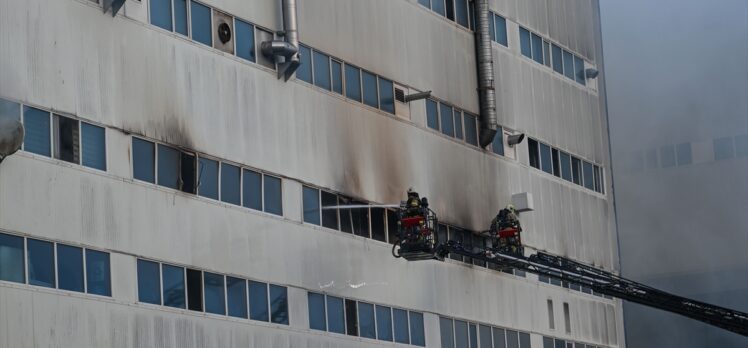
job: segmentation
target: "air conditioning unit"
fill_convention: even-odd
[[[394,85],[395,99],[395,114],[399,117],[406,119],[410,119],[410,108],[409,104],[405,100],[405,95],[409,94],[409,88],[396,84]]]
[[[234,54],[234,22],[232,16],[213,10],[213,43],[214,47],[230,54]]]

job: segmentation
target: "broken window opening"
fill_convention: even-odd
[[[54,158],[77,164],[80,164],[80,130],[78,121],[70,118],[58,115],[54,115]]]

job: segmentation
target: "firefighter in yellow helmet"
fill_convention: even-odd
[[[407,196],[405,208],[406,208],[406,216],[411,217],[418,216],[423,214],[422,209],[422,203],[418,193],[411,187],[407,192]]]

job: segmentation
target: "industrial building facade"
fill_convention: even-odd
[[[278,78],[278,64],[261,53],[261,42],[279,38],[284,25],[280,0],[128,0],[114,18],[93,0],[0,0],[0,116],[20,120],[26,128],[22,150],[0,163],[0,347],[406,347],[624,347],[621,301],[529,274],[500,272],[473,260],[453,256],[444,261],[407,261],[391,256],[397,223],[393,210],[373,205],[399,203],[410,186],[427,196],[439,219],[439,238],[478,247],[491,242],[478,235],[515,194],[530,193],[535,209],[521,214],[526,245],[613,271],[618,269],[618,250],[610,173],[604,81],[602,55],[598,2],[593,0],[489,1],[497,115],[500,129],[490,146],[480,148],[481,119],[476,77],[475,8],[472,0],[318,0],[297,2],[300,65],[291,79]],[[431,98],[408,101],[407,95],[431,90]],[[516,145],[506,142],[509,135],[523,133],[526,140]]]

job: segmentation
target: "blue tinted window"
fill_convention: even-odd
[[[480,348],[491,348],[493,347],[492,342],[492,332],[491,327],[480,325],[479,328],[480,344]]]
[[[572,181],[571,160],[571,158],[569,154],[562,152],[560,152],[560,156],[561,176],[562,178],[568,181]]]
[[[562,49],[558,46],[554,44],[552,44],[552,62],[553,70],[558,73],[563,74],[563,53]]]
[[[95,126],[84,122],[81,123],[82,135],[82,164],[85,166],[101,170],[106,171],[106,154],[105,129],[101,127]]]
[[[735,144],[735,149],[737,158],[738,157],[744,157],[748,156],[748,134],[737,136],[736,136],[734,140]],[[690,143],[689,145],[689,150],[690,148]]]
[[[550,44],[549,42],[544,40],[543,43],[543,57],[544,63],[545,65],[550,67],[551,65],[551,60],[550,56],[551,56]]]
[[[551,157],[551,149],[548,145],[541,143],[539,144],[540,148],[541,170],[553,175],[553,169]]]
[[[360,302],[358,304],[358,308],[359,328],[361,337],[372,338],[376,338],[376,333],[374,317],[374,306],[371,304]]]
[[[309,319],[310,329],[325,331],[327,330],[326,323],[325,298],[324,294],[320,294],[309,292],[308,295],[308,303]]]
[[[55,279],[54,248],[54,243],[32,239],[27,239],[28,265],[28,272],[29,284],[34,285],[52,288],[56,288]]]
[[[394,338],[395,342],[409,344],[410,340],[408,332],[409,328],[408,323],[408,312],[404,310],[398,309],[393,309]]]
[[[173,148],[159,144],[158,147],[158,183],[159,185],[175,189],[179,189],[179,182],[180,152]]]
[[[186,305],[185,294],[185,273],[184,268],[163,264],[162,269],[163,297],[163,305],[171,307],[184,309]]]
[[[440,104],[440,118],[441,130],[443,134],[453,137],[454,135],[454,127],[453,112],[451,106],[443,104]]]
[[[454,320],[455,334],[455,348],[469,348],[468,337],[468,327],[466,322],[458,320]]]
[[[543,64],[543,41],[541,37],[533,33],[531,34],[532,46],[532,59],[541,64]]]
[[[207,158],[199,157],[199,171],[198,175],[199,191],[198,190],[200,196],[206,197],[218,200],[218,162]]]
[[[436,101],[427,98],[426,102],[427,124],[428,127],[435,130],[439,130],[438,107],[438,105]]]
[[[555,348],[566,348],[566,342],[564,340],[556,339],[555,342]]]
[[[376,305],[376,319],[377,335],[377,339],[387,341],[393,341],[392,326],[392,313],[390,307]]]
[[[300,65],[296,71],[296,77],[301,80],[309,83],[313,83],[312,78],[312,70],[311,49],[303,45],[299,45],[299,53]]]
[[[521,54],[529,58],[532,58],[531,43],[531,35],[529,31],[527,29],[520,27],[520,42]]]
[[[246,169],[243,172],[243,206],[255,210],[262,210],[262,174]]]
[[[416,312],[409,312],[410,326],[410,330],[411,344],[413,345],[425,347],[425,334],[424,329],[423,314]]]
[[[331,89],[330,70],[330,61],[328,56],[320,52],[314,51],[313,54],[313,67],[314,71],[313,75],[314,79],[314,84],[322,88],[329,90]]]
[[[564,75],[567,77],[573,80],[575,79],[574,62],[574,56],[570,52],[564,51],[563,50],[563,55]]]
[[[140,302],[154,304],[161,304],[159,270],[159,264],[154,262],[142,260],[138,259],[137,262],[138,297]]]
[[[187,4],[187,0],[174,0],[174,22],[175,31],[185,36],[189,35],[188,34],[188,25]]]
[[[150,14],[151,24],[155,25],[164,29],[171,31],[172,29],[172,21],[171,0],[150,0]]]
[[[471,324],[470,323],[469,328],[470,347],[478,347],[477,327],[475,325]]]
[[[589,189],[592,190],[594,189],[593,172],[593,165],[588,162],[584,161],[583,164],[584,187]]]
[[[673,145],[668,145],[660,148],[660,156],[663,167],[674,167],[676,164],[676,160],[675,149]]]
[[[342,70],[342,64],[339,62],[331,59],[332,90],[338,94],[343,94]]]
[[[462,118],[462,114],[459,110],[455,110],[454,115],[455,133],[455,137],[461,139],[463,139],[463,131]]]
[[[554,339],[549,337],[543,337],[543,348],[554,348]]]
[[[50,116],[49,112],[26,106],[24,106],[24,113],[23,120],[25,131],[24,142],[23,146],[25,151],[49,157],[51,157],[50,122]]]
[[[253,281],[249,281],[249,299],[250,317],[252,320],[265,321],[269,321],[268,304],[268,299],[267,284]]]
[[[362,101],[361,88],[361,84],[360,69],[350,65],[346,64],[345,67],[345,84],[346,96],[351,99],[361,102]]]
[[[254,26],[241,20],[235,19],[236,27],[236,52],[237,56],[252,62],[256,62],[255,49]],[[300,65],[299,70],[303,69]]]
[[[441,15],[444,16],[446,15],[444,0],[431,0],[432,2],[431,6],[432,10]]]
[[[453,322],[451,319],[440,317],[440,339],[442,348],[453,348],[455,347],[454,343],[454,339]]]
[[[465,135],[465,139],[467,143],[472,144],[470,145],[478,146],[477,126],[476,117],[468,114],[464,114]]]
[[[58,244],[57,247],[58,286],[60,289],[80,292],[84,292],[83,260],[83,256],[81,248]]]
[[[108,253],[86,249],[86,271],[87,293],[105,296],[111,296],[111,288],[110,257]]]
[[[491,147],[493,153],[504,156],[503,136],[503,132],[501,128],[499,128],[496,133],[492,142]]]
[[[345,325],[344,308],[343,299],[331,296],[327,296],[327,307],[328,331],[341,334],[345,334]]]
[[[210,313],[224,315],[225,313],[225,300],[224,277],[223,275],[208,272],[204,272],[203,275],[204,284],[205,312]]]
[[[248,313],[247,306],[248,308],[247,289],[246,280],[227,276],[226,279],[228,308],[228,315],[233,317],[244,318],[248,318]]]
[[[455,0],[455,18],[457,23],[467,28],[469,26],[468,17],[468,7],[467,0]]]
[[[133,137],[132,139],[133,163],[133,178],[140,180],[155,183],[155,164],[154,143]]]
[[[574,183],[577,184],[581,185],[582,184],[581,173],[581,162],[578,158],[574,157],[572,157],[572,178]]]
[[[508,38],[507,33],[506,20],[503,16],[495,15],[495,33],[496,41],[502,45],[508,48]]]
[[[692,151],[690,143],[682,143],[677,146],[677,164],[680,166],[684,165],[688,165],[692,163]]]
[[[518,333],[518,332],[510,330],[507,330],[506,333],[507,344],[507,348],[519,348]]]
[[[377,77],[373,74],[366,71],[362,71],[363,98],[363,102],[367,105],[377,108],[378,106],[377,83]]]
[[[221,201],[237,205],[240,205],[241,195],[240,189],[241,183],[241,168],[225,163],[221,163]]]
[[[281,180],[280,178],[264,175],[264,211],[272,214],[279,215],[283,215],[282,206],[282,199]]]
[[[575,77],[577,82],[583,85],[587,84],[586,83],[585,73],[584,60],[576,56],[574,57],[575,71]]]
[[[320,225],[320,211],[319,190],[312,188],[304,186],[303,189],[303,221],[311,224]]]
[[[212,36],[211,13],[211,8],[193,1],[191,1],[191,14],[192,36],[193,40],[212,47]]]
[[[735,156],[735,153],[733,145],[733,137],[725,137],[723,138],[715,139],[713,142],[714,150],[714,154],[715,160],[722,160],[732,158]]]
[[[497,348],[505,348],[506,346],[506,335],[505,330],[496,328],[493,328],[492,331],[493,331],[493,335],[494,347]]]
[[[0,118],[5,117],[13,119],[20,121],[21,120],[20,111],[20,104],[13,102],[0,98]]]
[[[270,298],[271,318],[271,322],[276,323],[284,324],[288,325],[289,323],[288,311],[287,288],[282,286],[270,285]]]
[[[418,0],[419,4],[420,4],[428,8],[430,8],[430,0]]]
[[[380,109],[387,112],[394,114],[395,113],[394,98],[394,89],[392,81],[379,77],[379,98]]]

